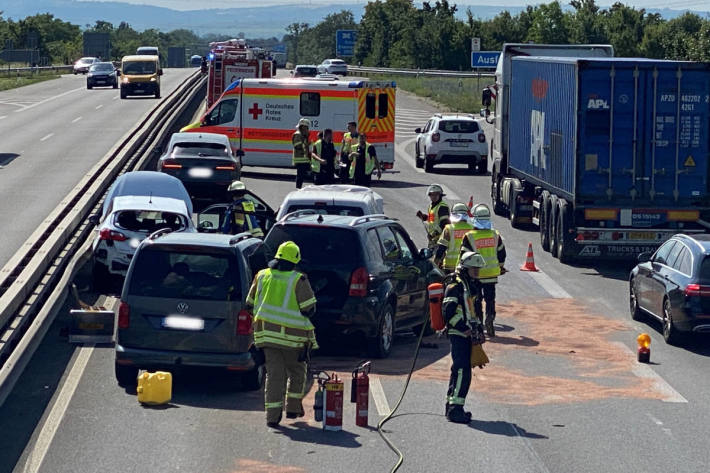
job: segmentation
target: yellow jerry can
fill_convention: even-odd
[[[138,401],[143,404],[156,405],[168,403],[171,399],[172,389],[172,376],[170,372],[159,371],[154,373],[144,372],[138,377],[137,394]]]

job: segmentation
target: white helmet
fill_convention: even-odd
[[[311,123],[309,119],[307,118],[301,118],[298,122],[297,128],[298,127],[304,126],[309,128],[311,127]]]
[[[444,193],[443,189],[439,184],[433,183],[427,187],[427,195],[429,195],[433,193],[438,193],[442,195],[443,197]]]
[[[485,259],[479,253],[471,251],[467,251],[461,255],[459,263],[459,267],[465,269],[473,268],[476,269],[485,267],[486,265]]]

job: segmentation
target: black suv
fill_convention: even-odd
[[[272,228],[265,240],[263,248],[267,262],[282,242],[291,240],[299,245],[302,257],[297,269],[307,274],[317,298],[316,313],[313,319],[319,341],[342,335],[364,335],[372,356],[387,357],[391,351],[394,331],[404,329],[419,330],[428,323],[427,284],[443,280],[443,274],[430,260],[431,252],[428,248],[418,250],[405,230],[398,222],[383,215],[356,217],[316,214],[308,210],[288,214]]]

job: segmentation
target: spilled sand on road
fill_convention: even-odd
[[[242,473],[304,473],[307,471],[301,467],[279,465],[264,461],[249,459],[238,459],[236,462],[236,468],[235,472]]]

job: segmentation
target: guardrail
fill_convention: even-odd
[[[27,364],[56,315],[55,308],[63,302],[66,292],[67,272],[73,272],[78,264],[72,258],[87,239],[93,226],[87,222],[89,216],[98,208],[110,184],[122,172],[144,168],[152,156],[155,145],[161,143],[204,85],[205,77],[196,72],[187,79],[157,106],[143,116],[138,125],[126,134],[81,180],[46,219],[8,263],[0,271],[0,405],[2,404]]]
[[[457,71],[435,70],[423,70],[415,69],[393,68],[386,68],[368,67],[354,66],[348,65],[348,73],[352,72],[357,73],[385,74],[398,75],[430,77],[466,77],[471,78],[494,77],[494,72],[488,72]]]
[[[19,74],[25,72],[33,73],[44,72],[73,72],[73,65],[60,65],[56,66],[48,66],[26,67],[0,67],[0,74],[5,75],[10,75],[14,73]]]

